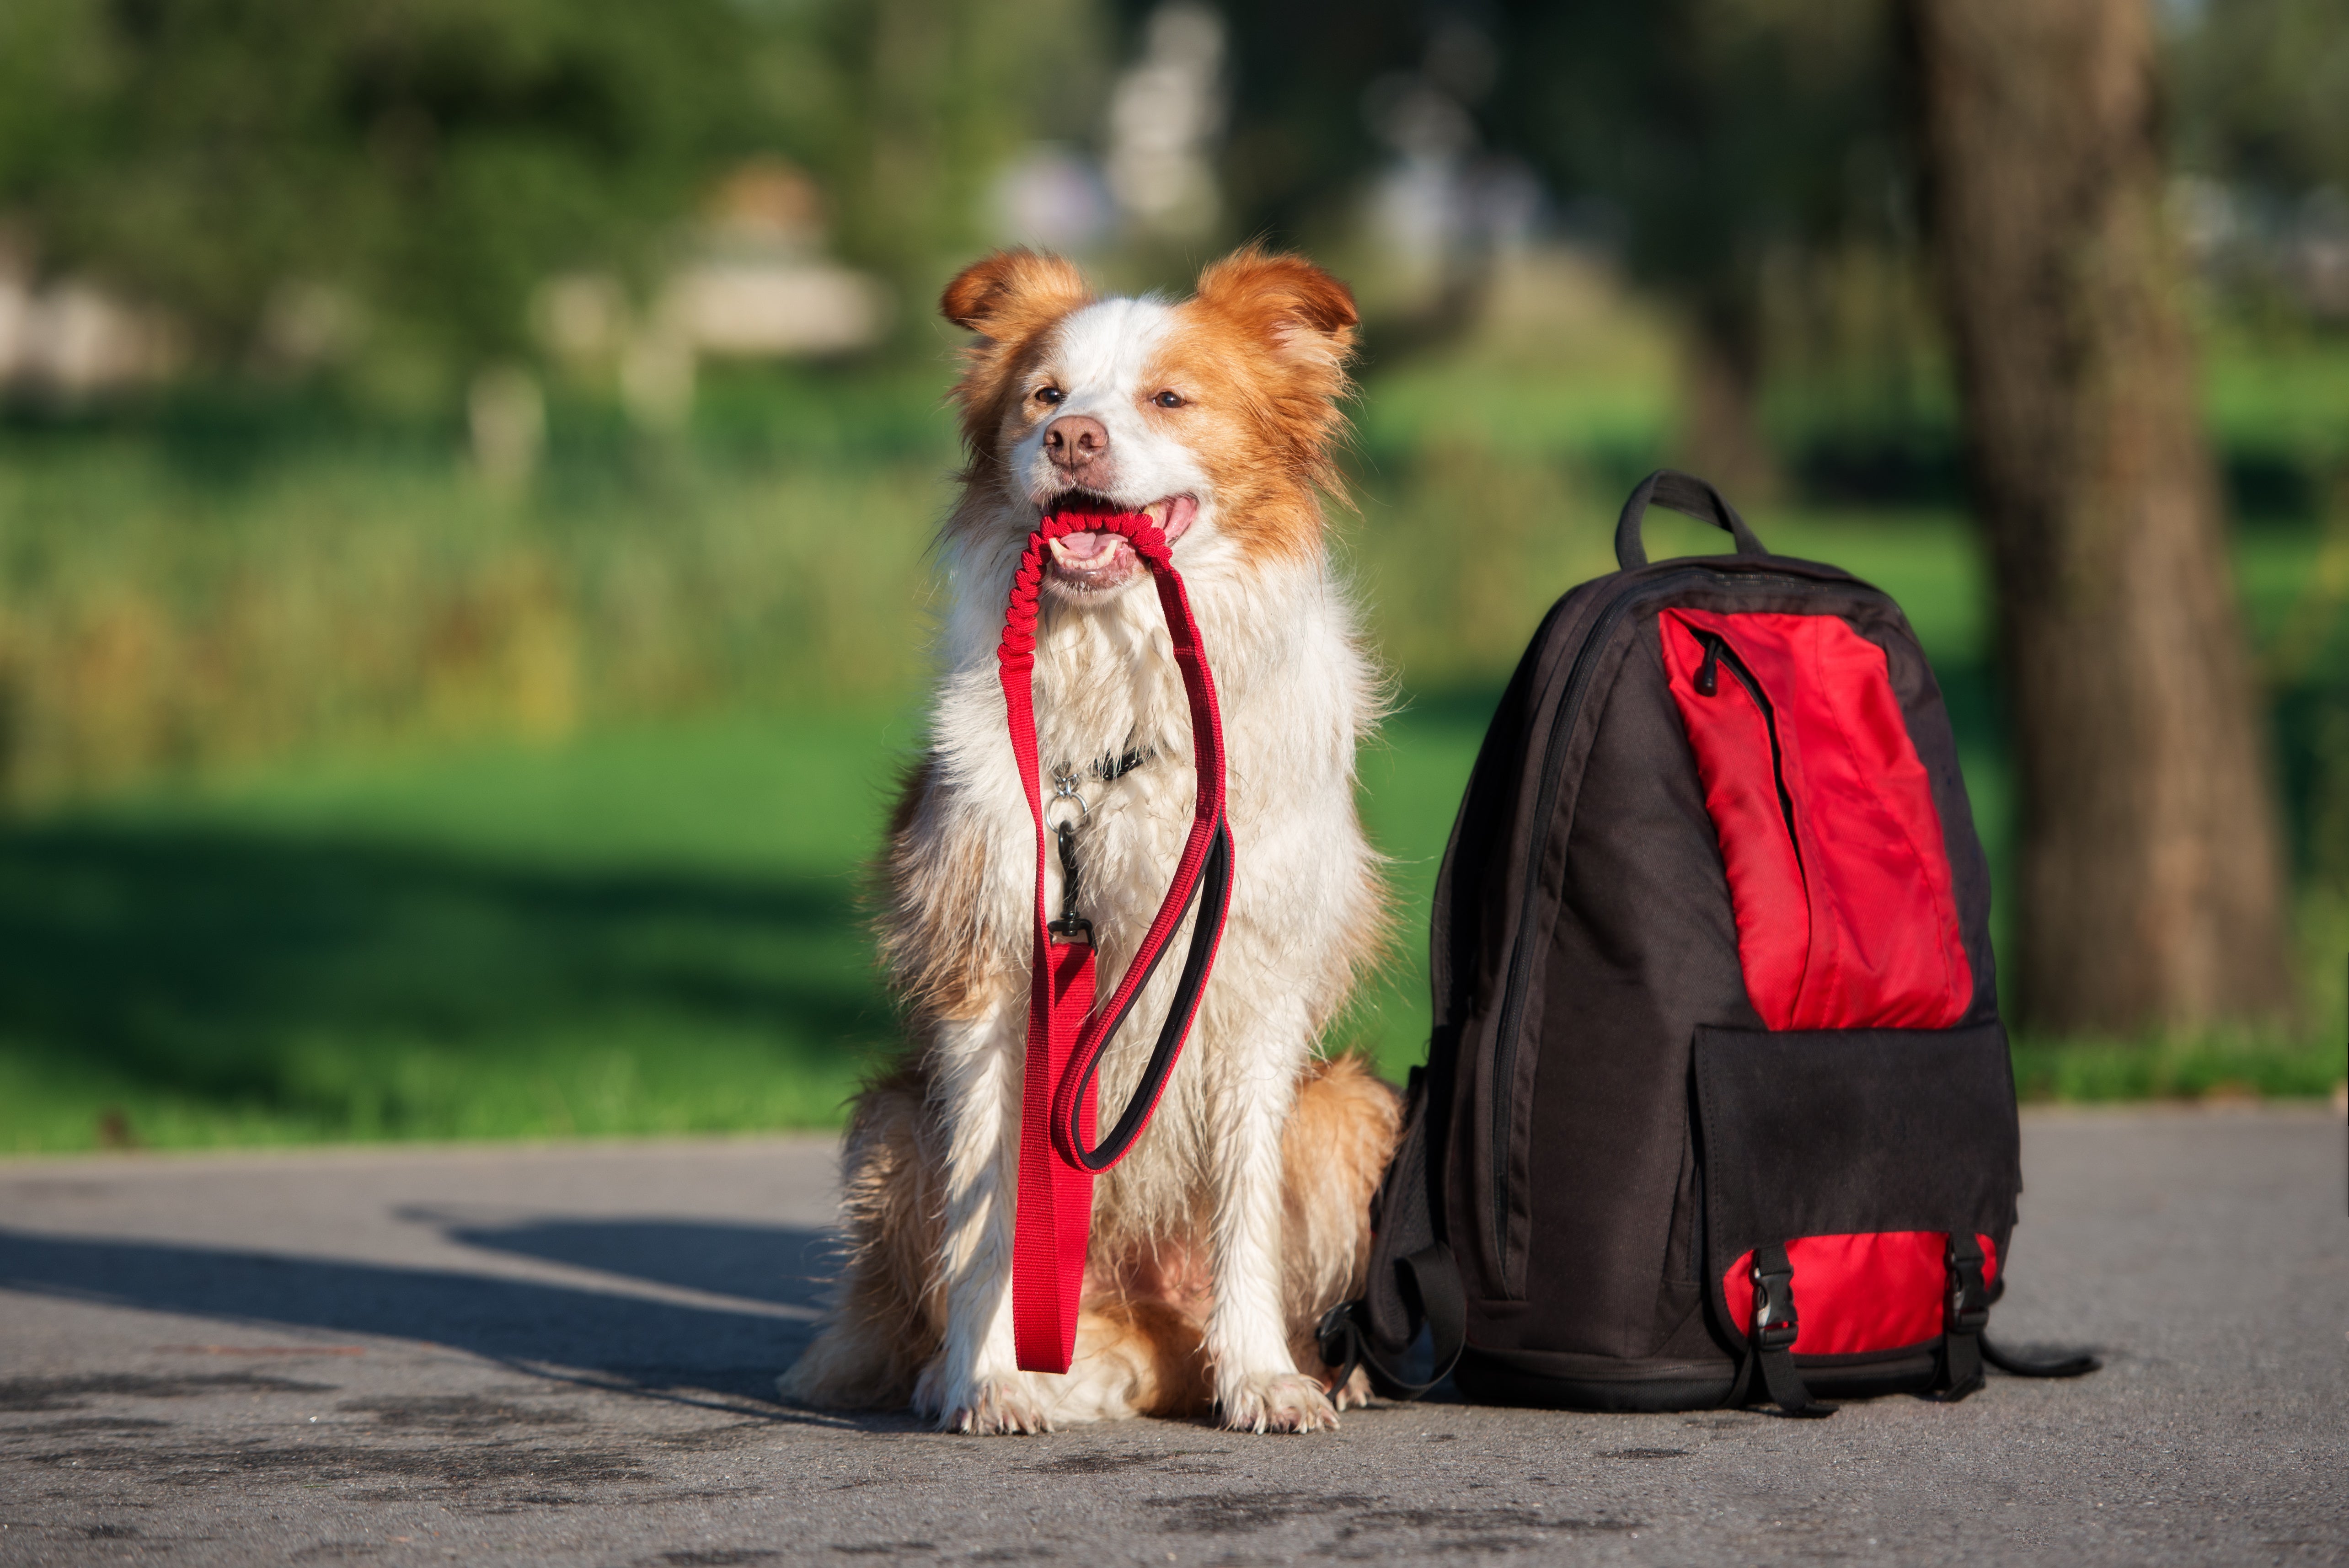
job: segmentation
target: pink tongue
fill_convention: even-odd
[[[1078,531],[1062,535],[1059,542],[1068,554],[1082,559],[1088,559],[1111,550],[1116,536],[1099,531]]]

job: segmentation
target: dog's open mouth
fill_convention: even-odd
[[[1081,591],[1098,591],[1123,584],[1138,569],[1138,560],[1125,537],[1108,531],[1074,531],[1049,541],[1048,574],[1055,583]],[[1143,511],[1161,528],[1170,543],[1183,536],[1197,514],[1197,500],[1189,494],[1163,498],[1136,510],[1087,492],[1071,491],[1055,499],[1041,510],[1046,517],[1072,511],[1116,515],[1133,510]]]

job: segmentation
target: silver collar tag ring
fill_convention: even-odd
[[[1053,797],[1045,804],[1045,814],[1048,826],[1073,825],[1077,822],[1090,820],[1090,807],[1078,788],[1083,777],[1073,766],[1055,765],[1052,775]],[[1059,824],[1052,820],[1052,809],[1063,800],[1073,802],[1079,813],[1077,818],[1063,818]]]

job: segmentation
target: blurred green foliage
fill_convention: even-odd
[[[341,0],[13,0],[0,26],[0,207],[31,228],[54,265],[81,266],[181,313],[206,359],[233,364],[253,350],[275,291],[301,283],[348,288],[403,355],[513,352],[524,330],[527,293],[551,272],[585,264],[636,262],[693,199],[715,159],[792,130],[755,93],[749,19],[723,0],[678,0],[654,8],[612,0],[418,0],[389,6]]]
[[[2349,184],[2349,18],[2333,0],[2203,0],[2172,9],[2180,18],[2168,41],[2178,155],[2185,166],[2290,199],[2329,186],[2338,192]]]
[[[649,288],[718,176],[746,156],[781,154],[806,165],[833,194],[845,253],[925,293],[981,235],[981,191],[1006,156],[1028,138],[1085,122],[1095,108],[1092,10],[1081,0],[13,0],[0,10],[0,222],[34,248],[45,271],[88,275],[173,313],[211,370],[269,369],[271,314],[301,309],[304,290],[334,290],[367,339],[360,365],[391,393],[441,399],[481,359],[526,352],[531,292],[552,274],[594,268]],[[1038,93],[1039,73],[1081,84],[1074,93]]]
[[[753,418],[721,393],[708,401],[702,438],[693,446],[644,437],[606,407],[556,407],[556,447],[538,484],[523,490],[493,483],[470,467],[450,431],[277,428],[285,411],[270,405],[119,428],[98,423],[47,432],[0,462],[0,801],[24,806],[336,747],[374,748],[506,733],[553,738],[591,723],[733,703],[817,707],[902,692],[921,666],[926,522],[948,452],[944,416],[898,382],[838,384],[823,376],[761,387]]]
[[[1558,190],[1599,195],[1619,210],[1625,257],[1635,274],[1674,293],[1742,376],[1757,382],[1762,372],[1764,263],[1790,248],[1826,253],[1856,238],[1884,245],[1904,244],[1913,225],[1891,5],[1847,0],[1679,0],[1632,7],[1583,0],[1568,5],[1522,3],[1505,8],[1510,44],[1489,111],[1502,145],[1525,149]]]

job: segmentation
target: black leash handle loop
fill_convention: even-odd
[[[1146,1125],[1174,1064],[1195,1012],[1224,922],[1228,898],[1233,851],[1227,821],[1220,820],[1189,902],[1199,909],[1182,974],[1153,1054],[1134,1091],[1110,1133],[1097,1145],[1087,1147],[1081,1121],[1086,1093],[1096,1078],[1108,1045],[1141,997],[1164,954],[1164,946],[1150,954],[1140,982],[1129,988],[1124,1005],[1102,1030],[1095,1048],[1082,1065],[1074,1094],[1068,1098],[1067,1145],[1080,1165],[1097,1175],[1116,1164]]]
[[[1645,478],[1631,492],[1619,516],[1614,546],[1619,568],[1628,572],[1649,564],[1640,530],[1651,502],[1713,524],[1733,534],[1738,555],[1762,557],[1770,553],[1742,518],[1712,484],[1694,476],[1674,469],[1658,469]]]

